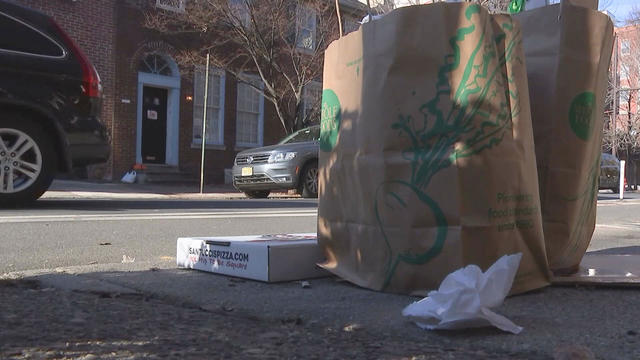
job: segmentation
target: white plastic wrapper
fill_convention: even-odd
[[[490,310],[501,305],[510,290],[522,256],[521,252],[516,254],[503,256],[484,273],[475,265],[469,265],[450,274],[444,279],[438,290],[429,292],[427,297],[409,305],[403,310],[402,314],[410,319],[423,329],[458,329],[491,326],[516,334],[520,333],[523,328],[515,324],[506,318]]]

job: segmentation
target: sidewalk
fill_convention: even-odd
[[[43,195],[42,199],[72,199],[76,198],[95,199],[107,198],[130,199],[241,199],[247,199],[244,193],[240,192],[231,185],[206,185],[200,195],[199,184],[156,184],[152,183],[138,184],[129,184],[117,182],[104,182],[55,179],[48,191]],[[272,192],[269,197],[284,198],[294,198],[299,196],[295,194],[286,192]]]
[[[271,284],[176,268],[175,259],[163,258],[153,262],[132,262],[59,268],[48,271],[23,271],[0,276],[0,359],[311,359],[626,359],[640,359],[640,291],[636,288],[556,286],[509,298],[496,311],[525,329],[518,335],[507,334],[493,328],[433,332],[422,330],[401,316],[401,309],[420,298],[375,292],[356,287],[335,277],[307,279],[311,287],[303,287],[300,281]],[[191,187],[57,181],[44,198],[112,198],[117,194],[132,200],[151,196],[170,199],[197,196],[214,199],[240,199],[245,196],[229,187],[208,187],[204,196]]]
[[[156,358],[194,359],[523,359],[640,359],[640,290],[629,288],[552,287],[509,298],[497,311],[525,329],[518,335],[506,334],[494,328],[433,332],[422,330],[402,317],[401,309],[419,298],[370,291],[356,287],[334,277],[309,279],[310,287],[303,287],[299,281],[269,284],[190,270],[177,269],[173,261],[142,263],[96,265],[92,268],[62,268],[53,273],[23,272],[0,282],[0,359],[49,358],[53,359]]]

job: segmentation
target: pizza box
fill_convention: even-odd
[[[318,245],[316,233],[300,233],[292,234],[209,237],[182,237],[177,239],[177,263],[178,267],[186,268],[268,282],[289,281],[328,276],[328,272],[315,265],[324,261],[324,253]]]

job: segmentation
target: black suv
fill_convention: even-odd
[[[109,155],[109,145],[105,128],[100,120],[101,98],[102,89],[97,71],[70,37],[48,16],[28,8],[0,0],[0,205],[25,203],[39,198],[50,185],[56,172],[69,172],[73,168],[106,161]]]

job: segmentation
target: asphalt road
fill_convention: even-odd
[[[144,262],[175,259],[176,238],[186,236],[211,236],[306,232],[315,232],[317,208],[317,201],[300,199],[234,200],[88,200],[84,199],[50,200],[43,199],[32,208],[22,209],[0,210],[0,273],[16,271],[121,262],[124,256]]]
[[[108,196],[97,199],[86,196],[66,198],[44,198],[31,207],[20,209],[0,209],[0,274],[15,271],[47,269],[62,267],[120,263],[124,257],[141,262],[174,261],[176,238],[187,236],[213,236],[308,232],[316,232],[317,201],[297,198],[276,198],[261,200],[237,199],[166,199],[160,198],[140,199],[112,198]],[[611,253],[640,253],[640,194],[626,193],[623,201],[618,200],[618,195],[603,191],[599,195],[597,227],[589,250]]]

